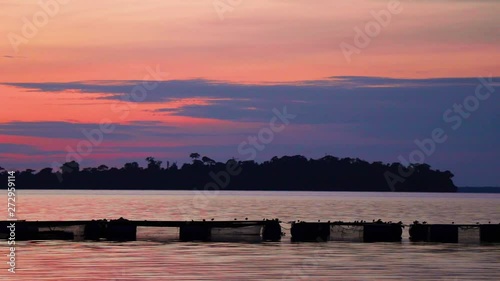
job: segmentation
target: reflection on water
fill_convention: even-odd
[[[182,243],[160,238],[175,236],[177,229],[164,230],[159,236],[147,229],[138,230],[138,237],[141,241],[120,243],[106,242],[26,241],[17,243],[17,271],[15,275],[8,273],[6,262],[0,262],[0,280],[375,280],[500,280],[500,245],[409,243],[405,229],[403,243],[361,243],[339,242],[317,243],[290,243],[288,234],[280,243],[232,243],[222,242],[200,243]],[[401,220],[407,224],[415,220],[426,221],[430,223],[476,223],[500,223],[500,194],[407,194],[385,193],[321,193],[289,192],[223,192],[211,199],[204,209],[191,210],[188,215],[194,219],[213,218],[217,220],[274,218],[279,217],[282,221],[301,220],[342,220],[346,221],[379,219],[397,221]],[[165,191],[160,192],[84,191],[18,191],[18,218],[32,220],[69,220],[125,217],[131,219],[172,220],[185,219],[186,215],[179,206],[193,206],[193,193]],[[2,247],[2,255],[7,262],[8,247]],[[283,228],[289,228],[290,224],[283,224]]]

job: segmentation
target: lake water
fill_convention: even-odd
[[[9,273],[7,262],[8,247],[2,247],[2,256],[5,262],[0,262],[0,280],[372,280],[500,280],[500,245],[410,243],[406,227],[402,243],[360,243],[338,242],[316,243],[290,243],[290,232],[279,242],[254,243],[234,242],[199,243],[167,241],[157,241],[150,239],[145,230],[138,229],[138,242],[97,242],[35,241],[17,242],[16,274]],[[44,191],[18,190],[17,195],[17,218],[29,220],[77,220],[126,218],[140,220],[159,220],[214,219],[218,220],[278,218],[284,222],[295,220],[314,221],[341,220],[345,221],[381,219],[385,221],[403,221],[406,225],[416,220],[432,223],[500,223],[500,194],[438,194],[323,192],[246,192],[224,191],[204,197],[188,191]],[[283,222],[282,227],[288,229],[290,225]]]

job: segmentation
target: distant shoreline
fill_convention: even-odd
[[[330,193],[339,192],[351,192],[368,193],[372,192],[381,193],[488,193],[495,194],[500,193],[500,187],[458,187],[458,190],[455,192],[439,192],[417,191],[398,191],[394,192],[390,191],[371,191],[349,190],[334,190],[330,191],[326,190],[283,190],[261,189],[231,189],[219,190],[222,191],[241,191],[258,192],[262,191],[279,192],[332,192]],[[75,191],[79,190],[90,191],[192,191],[195,189],[155,189],[153,188],[149,189],[139,188],[135,189],[131,188],[77,188],[73,189],[69,188],[43,188],[39,189],[28,188],[24,189],[19,190],[40,191],[46,190],[63,191]]]
[[[458,187],[457,192],[458,193],[500,193],[500,187]]]
[[[368,162],[358,158],[341,158],[329,155],[316,159],[310,158],[300,155],[273,157],[269,160],[259,163],[253,160],[238,161],[232,158],[222,162],[218,162],[206,156],[202,156],[198,153],[191,153],[192,163],[185,163],[180,167],[167,161],[166,167],[162,167],[162,162],[152,157],[146,157],[147,167],[141,167],[138,162],[129,162],[120,168],[103,165],[81,168],[77,161],[66,162],[59,167],[48,167],[37,171],[30,169],[19,171],[0,172],[0,181],[6,182],[9,176],[15,179],[17,187],[41,189],[85,189],[89,187],[96,189],[111,189],[177,190],[182,189],[215,190],[232,190],[335,191],[356,191],[389,192],[393,191],[410,192],[456,192],[457,188],[452,179],[455,175],[451,172],[432,169],[429,164],[419,164],[403,165],[399,163]]]

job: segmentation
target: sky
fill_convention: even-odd
[[[386,162],[428,163],[435,169],[453,171],[458,186],[500,186],[500,100],[499,93],[500,2],[455,0],[417,1],[356,0],[352,1],[218,0],[142,0],[81,1],[77,0],[0,0],[0,105],[0,166],[9,169],[55,167],[67,161],[77,160],[83,168],[102,164],[121,167],[126,162],[137,161],[143,166],[148,156],[180,164],[190,161],[189,153],[196,152],[222,162],[232,157],[242,160],[264,161],[274,156],[295,155],[318,158],[326,154]]]

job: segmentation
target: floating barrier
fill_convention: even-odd
[[[67,225],[63,223],[62,225],[48,225],[43,223],[37,224],[37,222],[15,221],[0,221],[0,238],[7,239],[14,235],[12,238],[19,241],[32,240],[78,240],[83,239],[83,235],[84,225],[82,224]],[[15,227],[10,227],[12,223],[15,223]]]
[[[292,222],[291,233],[291,240],[295,242],[315,242],[338,241],[365,242],[394,242],[401,241],[402,237],[402,223],[386,223],[379,221],[371,223],[365,222]]]
[[[98,240],[102,237],[106,237],[106,229],[107,221],[103,220],[99,220],[97,221],[93,220],[91,221],[86,223],[85,225],[84,234],[84,238],[87,240]]]
[[[244,241],[280,241],[282,234],[279,220],[265,220],[263,221],[246,221],[198,222],[189,222],[184,225],[180,226],[179,236],[181,241],[233,241],[236,239],[240,239]]]
[[[416,221],[409,227],[410,240],[413,242],[429,242],[452,243],[479,243],[484,242],[495,243],[500,242],[500,224],[434,224],[420,223]]]
[[[280,241],[282,235],[280,221],[276,219],[272,220],[252,221],[193,221],[189,222],[177,221],[135,221],[121,218],[116,220],[66,221],[15,221],[15,239],[18,240],[93,240],[95,241],[103,239],[111,241],[132,241],[137,240],[137,236],[138,228],[173,228],[177,230],[178,235],[176,240],[185,241]],[[0,221],[0,238],[8,239],[11,231],[8,227],[13,221]]]
[[[500,243],[500,224],[482,224],[484,225],[480,225],[480,241],[483,242],[496,243]]]
[[[107,225],[104,232],[106,240],[115,241],[136,241],[137,225],[131,221],[124,219],[119,219],[117,220],[111,220]]]
[[[330,234],[330,223],[312,223],[300,222],[298,223],[292,223],[291,230],[291,236],[292,241],[324,242],[329,240]]]
[[[154,240],[154,233],[169,232],[168,240],[183,241],[236,241],[247,242],[280,241],[283,234],[279,219],[256,221],[156,221],[137,221],[120,218],[116,220],[66,221],[0,221],[0,239],[9,239],[13,234],[16,240],[88,240],[131,241],[138,240],[146,228],[150,230],[148,240]],[[402,238],[402,230],[405,226],[401,223],[383,222],[379,220],[371,222],[360,221],[350,222],[291,222],[291,240],[303,242],[349,241],[354,242],[400,242]],[[500,243],[500,224],[429,224],[416,221],[409,227],[410,242],[467,243]],[[11,227],[14,222],[15,228]]]

